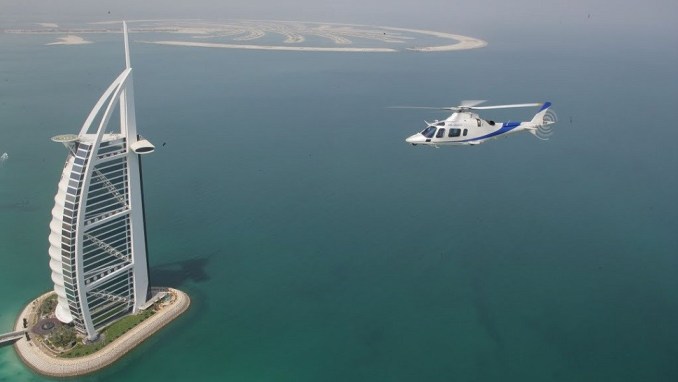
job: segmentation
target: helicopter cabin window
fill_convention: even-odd
[[[441,128],[437,130],[436,138],[443,138],[445,133],[445,128]]]
[[[468,130],[469,129],[464,129],[463,132],[463,136],[467,136]]]
[[[481,127],[481,119],[477,119],[479,118],[475,119],[477,120],[477,126],[480,127]]]
[[[448,138],[449,137],[459,137],[461,134],[461,129],[453,129],[455,128],[449,130]]]
[[[424,130],[420,133],[427,138],[432,138],[435,133],[436,129],[435,127],[431,126],[429,126]]]

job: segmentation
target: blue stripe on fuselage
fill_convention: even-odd
[[[501,128],[493,132],[483,136],[459,141],[456,142],[466,142],[486,139],[489,138],[508,132],[519,126],[522,122],[513,122],[510,121],[503,123]]]

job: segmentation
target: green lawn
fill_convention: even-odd
[[[75,358],[89,355],[101,349],[128,331],[154,314],[155,312],[151,310],[147,310],[138,314],[124,317],[109,326],[101,332],[101,338],[98,342],[86,345],[79,343],[72,349],[67,352],[62,354],[61,357],[70,358]]]

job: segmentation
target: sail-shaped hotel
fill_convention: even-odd
[[[121,316],[138,311],[149,299],[149,282],[146,247],[140,156],[154,151],[154,146],[138,135],[135,117],[132,71],[130,60],[127,27],[123,24],[125,55],[125,68],[107,89],[91,111],[78,135],[73,134],[56,136],[51,140],[65,144],[68,152],[52,211],[49,241],[50,266],[57,299],[56,318],[65,323],[71,323],[90,340],[96,339],[102,329]]]

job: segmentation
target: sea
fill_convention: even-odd
[[[450,52],[348,53],[252,51],[143,44],[144,36],[130,36],[138,130],[158,148],[142,161],[151,284],[180,288],[193,300],[188,312],[112,366],[78,381],[214,380],[243,381],[678,381],[678,122],[677,37],[642,30],[631,33],[584,25],[565,33],[563,28],[530,33],[517,28],[478,35],[489,43],[486,48]],[[50,214],[67,149],[48,138],[58,134],[77,133],[97,99],[125,66],[120,34],[87,34],[92,45],[47,45],[55,35],[0,33],[0,155],[7,153],[0,162],[0,332],[10,331],[24,305],[52,287],[47,254]],[[425,128],[424,122],[448,116],[433,110],[387,108],[399,105],[450,107],[466,99],[483,99],[493,104],[551,101],[559,118],[550,141],[522,133],[472,147],[433,148],[407,145],[403,139]],[[0,347],[0,381],[48,381],[23,365],[11,346]],[[499,121],[531,119],[534,109],[490,110],[481,116]]]

